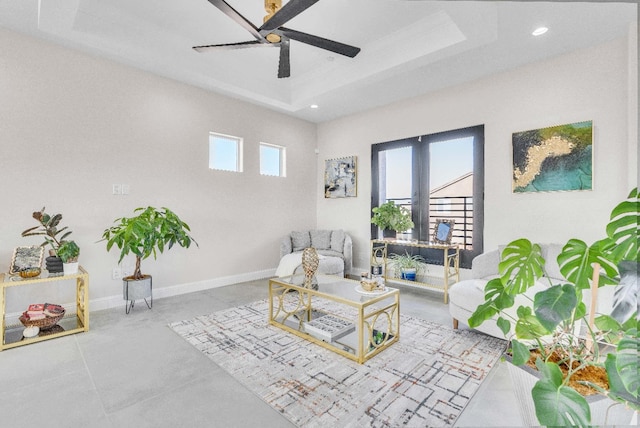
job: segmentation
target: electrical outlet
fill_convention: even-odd
[[[130,191],[130,186],[127,184],[122,184],[121,187],[121,191],[122,195],[129,195]]]
[[[117,267],[113,269],[112,274],[112,279],[115,280],[122,279],[122,271],[120,267]]]

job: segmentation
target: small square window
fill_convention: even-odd
[[[286,177],[285,168],[286,151],[285,147],[265,143],[260,143],[260,173],[263,175]]]
[[[242,172],[242,138],[219,134],[211,132],[209,138],[209,168],[213,169],[238,172]]]

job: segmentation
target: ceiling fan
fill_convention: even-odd
[[[253,35],[256,40],[235,43],[197,46],[192,47],[198,52],[214,50],[224,50],[266,46],[275,46],[280,47],[278,78],[285,78],[290,76],[290,40],[294,40],[339,54],[353,58],[360,52],[360,48],[355,47],[309,34],[283,27],[284,24],[313,5],[320,0],[290,0],[282,8],[282,0],[265,0],[265,8],[267,12],[262,26],[258,28],[234,9],[224,0],[207,0],[213,5],[239,24]]]

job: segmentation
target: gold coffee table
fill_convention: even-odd
[[[399,340],[400,331],[399,302],[399,290],[387,287],[383,290],[368,292],[361,288],[359,282],[329,275],[317,275],[318,290],[301,287],[303,275],[295,275],[288,277],[270,279],[269,284],[269,323],[351,359],[361,364],[384,350]]]

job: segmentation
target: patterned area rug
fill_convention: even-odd
[[[299,427],[381,427],[392,426],[425,427],[448,426],[454,423],[504,349],[504,341],[469,331],[457,331],[439,324],[401,315],[400,341],[362,365],[273,326],[267,324],[268,301],[264,300],[169,325],[172,329]]]

